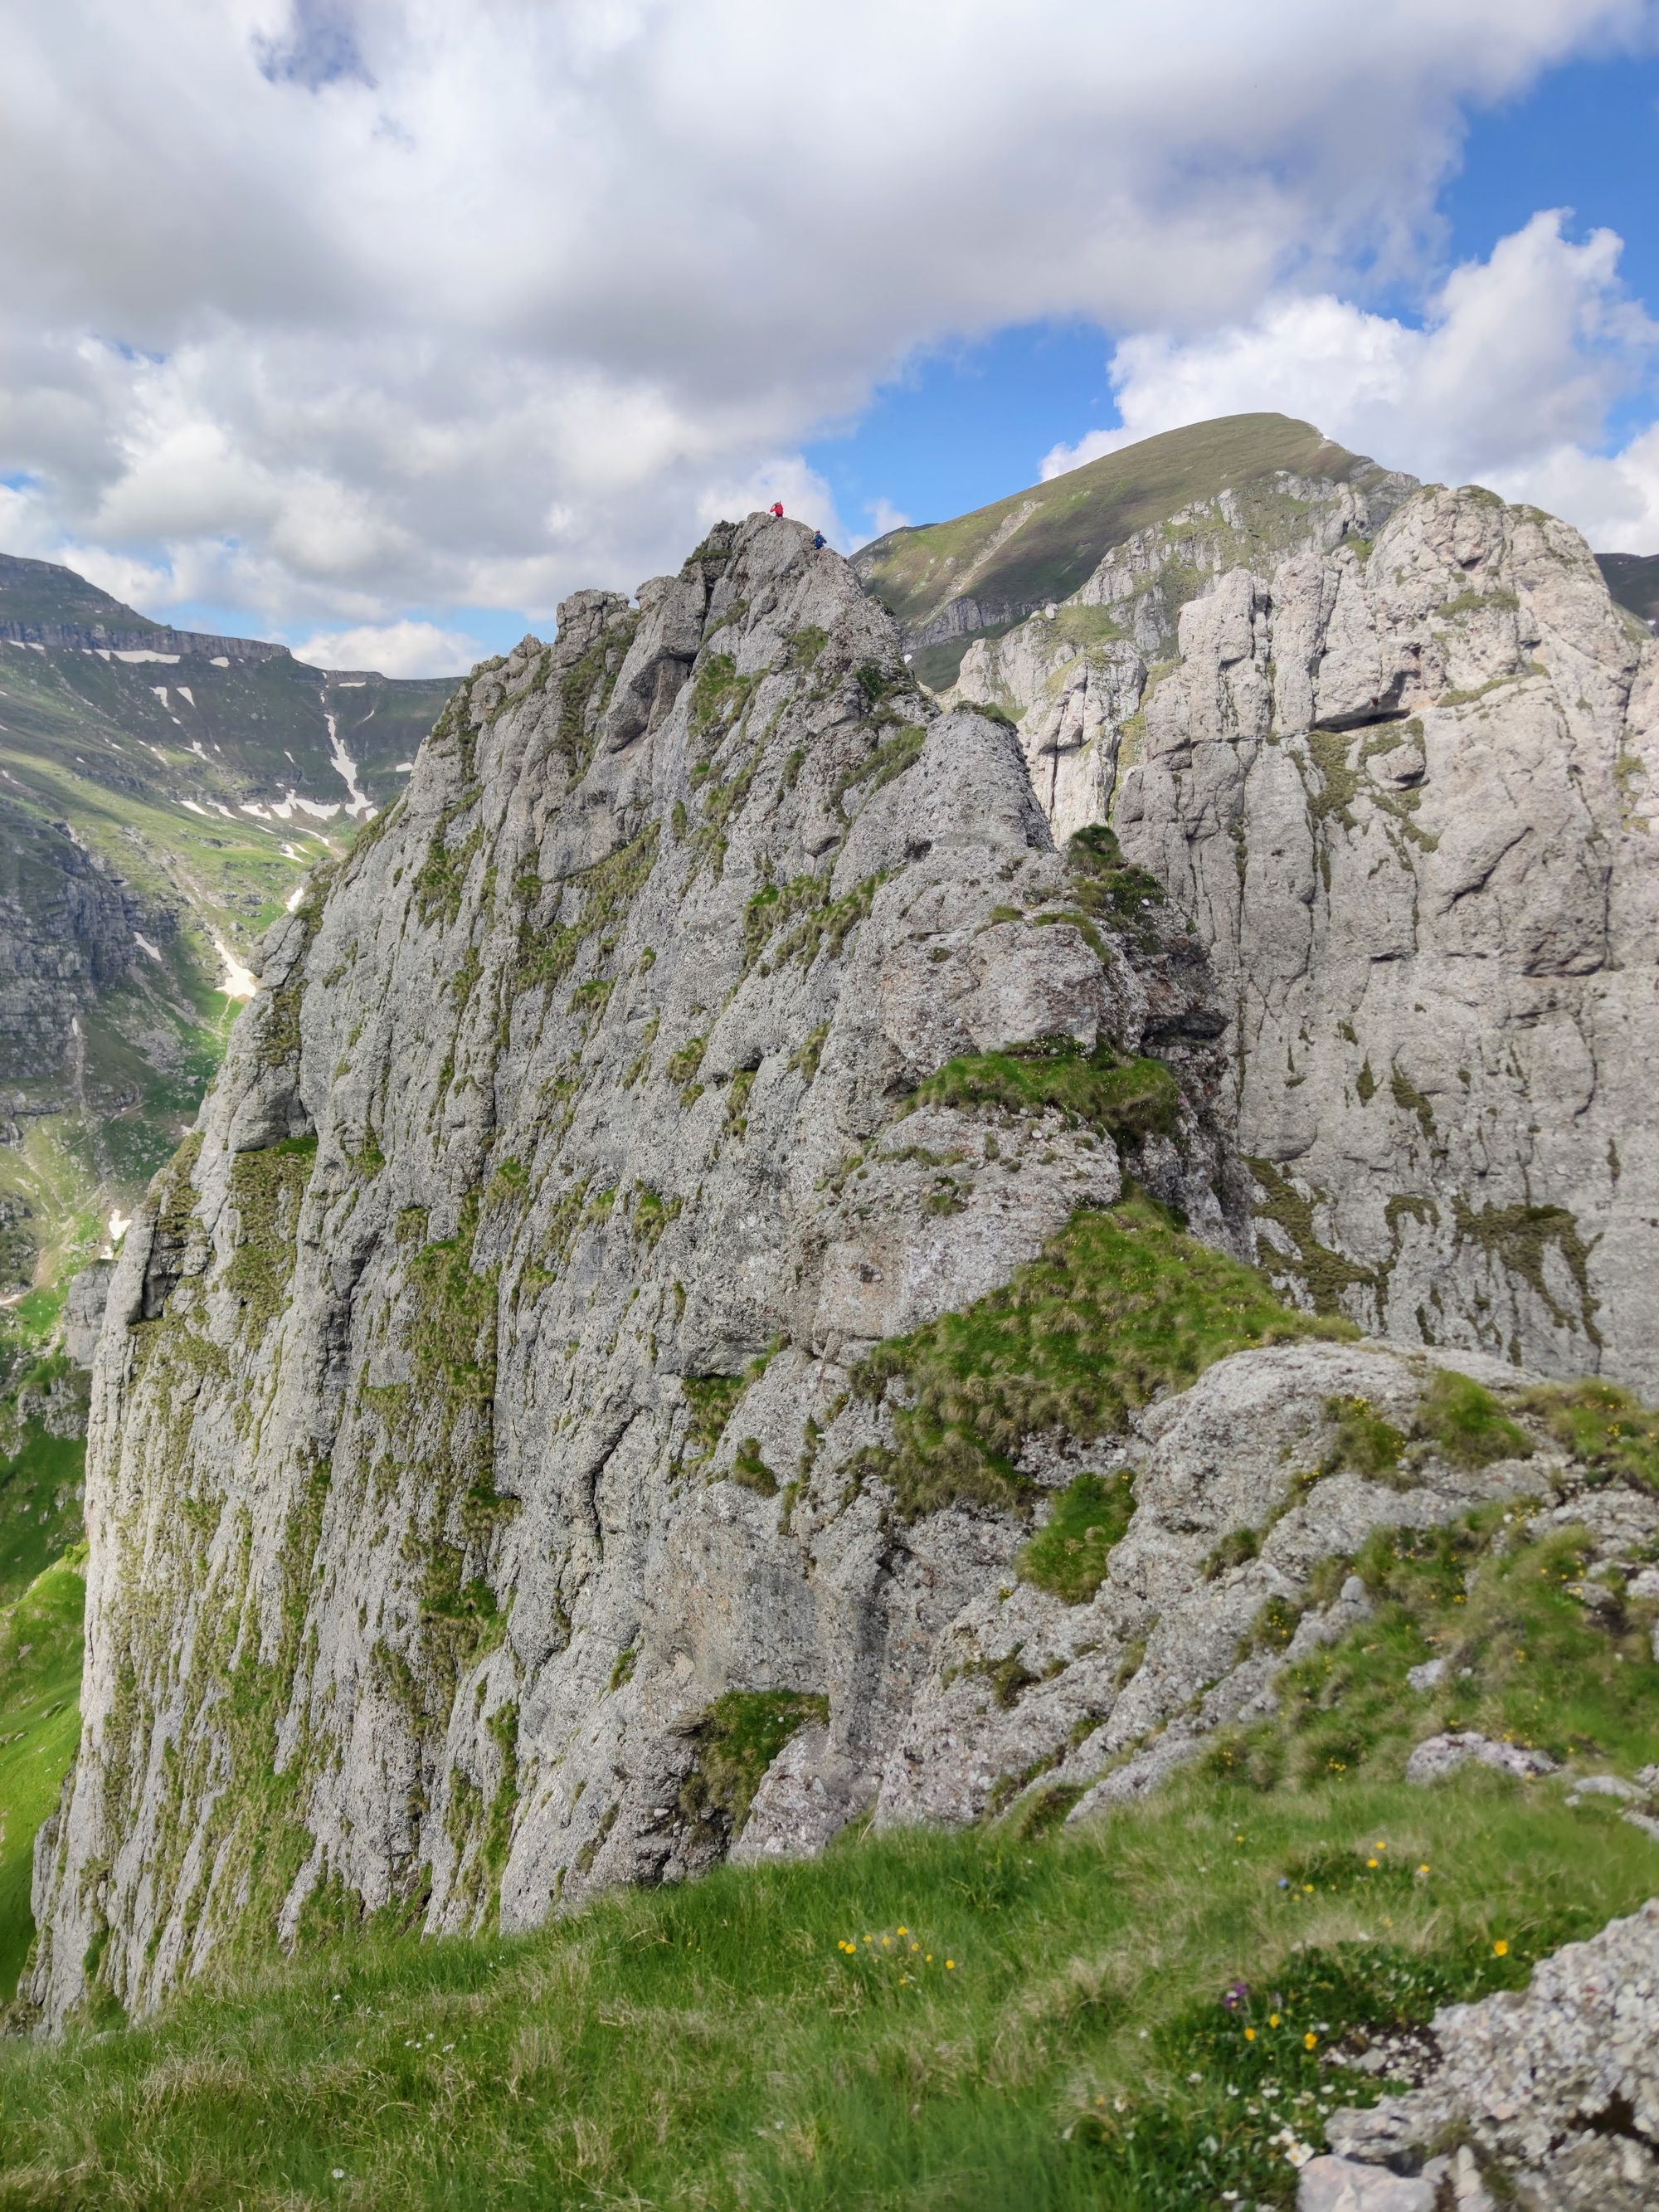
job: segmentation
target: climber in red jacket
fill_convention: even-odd
[[[782,519],[784,514],[784,509],[782,502],[775,502],[769,511],[775,519]]]

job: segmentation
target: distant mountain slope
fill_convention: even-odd
[[[1241,519],[1273,543],[1293,533],[1299,483],[1350,483],[1371,493],[1391,483],[1410,484],[1331,441],[1311,425],[1274,413],[1227,416],[1152,437],[952,520],[896,531],[859,550],[852,563],[864,582],[902,623],[919,673],[933,684],[952,681],[968,638],[1000,632],[1044,605],[1074,593],[1108,553],[1137,533],[1173,520],[1192,503],[1229,489],[1241,503]]]
[[[1659,623],[1659,555],[1644,556],[1616,553],[1595,556],[1612,597],[1620,604],[1650,623]]]
[[[0,1297],[12,1325],[0,1333],[0,1366],[49,1325],[66,1273],[100,1245],[176,1141],[218,1059],[234,996],[246,994],[252,948],[318,861],[341,857],[361,823],[392,801],[452,684],[310,668],[278,644],[181,631],[152,621],[60,565],[0,556]]]

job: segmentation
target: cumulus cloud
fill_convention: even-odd
[[[441,677],[463,674],[486,654],[478,640],[425,621],[406,618],[392,623],[315,634],[290,648],[298,660],[327,671],[367,670],[394,677]]]
[[[1383,0],[1364,9],[1285,0],[1243,10],[1228,0],[1034,0],[1012,25],[1005,0],[498,0],[465,9],[435,0],[82,0],[13,13],[0,90],[0,477],[25,477],[23,533],[166,579],[149,605],[202,598],[282,624],[382,625],[408,605],[516,605],[540,621],[580,582],[630,583],[679,555],[715,504],[766,489],[847,535],[797,451],[815,422],[844,418],[915,348],[1042,316],[1078,314],[1189,346],[1219,320],[1243,328],[1282,287],[1340,289],[1356,256],[1382,270],[1410,267],[1470,103],[1506,97],[1564,55],[1650,27],[1653,0]]]
[[[1611,456],[1598,452],[1610,411],[1659,352],[1659,327],[1626,295],[1617,276],[1620,240],[1604,229],[1576,244],[1565,236],[1561,212],[1544,212],[1497,246],[1489,258],[1457,268],[1435,292],[1420,326],[1365,311],[1329,294],[1271,297],[1249,320],[1192,340],[1162,332],[1140,333],[1117,346],[1109,373],[1121,425],[1053,449],[1041,465],[1045,478],[1154,433],[1228,413],[1271,409],[1310,419],[1340,442],[1421,477],[1485,483],[1504,495],[1569,515],[1601,550],[1650,550],[1659,542],[1659,435],[1650,430]]]

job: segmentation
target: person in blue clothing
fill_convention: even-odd
[[[823,549],[826,543],[824,533],[820,530],[815,532],[813,540],[813,547],[815,550]]]

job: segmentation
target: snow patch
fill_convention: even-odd
[[[154,961],[161,962],[162,956],[159,949],[141,933],[133,932],[135,944]]]
[[[211,665],[221,668],[228,668],[230,665],[229,656],[219,655],[211,657]]]
[[[357,765],[346,750],[338,735],[336,715],[325,709],[325,718],[330,739],[331,764],[345,783],[349,795],[345,810],[350,816],[362,821],[369,819],[374,811],[372,803],[357,781]]]
[[[404,762],[396,764],[394,772],[400,774],[410,774],[413,772],[415,763],[411,762]]]
[[[272,802],[270,812],[283,822],[292,821],[296,811],[302,811],[319,820],[331,820],[342,811],[342,802],[320,803],[301,797],[290,788],[280,802]]]
[[[123,1214],[118,1207],[112,1208],[107,1224],[107,1239],[112,1249],[119,1243],[131,1224],[132,1218]]]
[[[161,702],[164,708],[167,707],[168,694],[167,686],[149,686],[152,692]]]
[[[332,687],[337,689],[365,688],[366,679],[336,679]]]
[[[112,657],[128,665],[151,663],[167,665],[177,665],[182,657],[179,654],[160,652],[146,649],[114,649]]]
[[[190,687],[183,684],[174,686],[179,696],[194,708],[195,702],[192,691]]]
[[[246,1000],[253,997],[258,987],[257,979],[252,969],[240,961],[223,938],[216,932],[212,933],[212,940],[221,960],[223,972],[217,988],[222,994],[234,1000]]]
[[[303,881],[295,885],[285,902],[285,911],[290,914],[295,911],[304,897],[307,886]]]
[[[185,808],[205,818],[211,818],[208,813],[208,810],[194,800],[186,799],[179,802]]]

